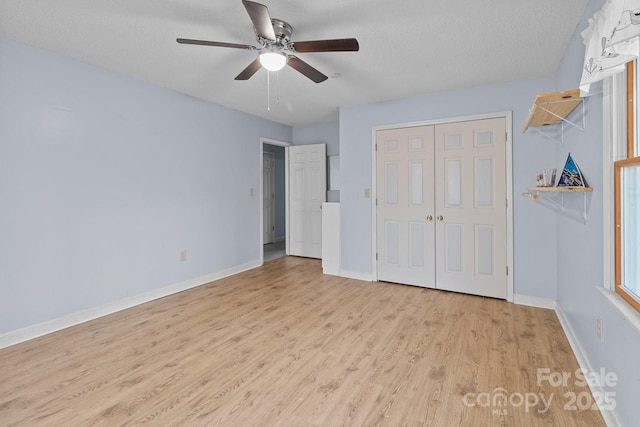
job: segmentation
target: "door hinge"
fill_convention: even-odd
[[[378,253],[376,253],[375,256],[376,262],[378,259]]]
[[[507,265],[506,267],[506,274],[508,277],[509,273],[509,269]]]

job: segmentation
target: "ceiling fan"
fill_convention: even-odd
[[[359,51],[358,41],[354,38],[305,41],[291,41],[293,27],[286,22],[278,19],[271,18],[267,7],[259,3],[247,0],[241,0],[253,24],[257,41],[262,45],[258,47],[250,45],[200,40],[177,38],[177,43],[233,48],[260,51],[258,57],[236,76],[234,80],[247,80],[251,77],[262,67],[270,71],[277,71],[288,65],[316,83],[325,81],[328,77],[295,55],[297,53],[351,51]]]

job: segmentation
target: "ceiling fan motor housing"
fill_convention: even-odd
[[[275,19],[271,19],[272,25],[278,42],[285,44],[290,41],[293,30],[292,26],[286,22],[278,19],[273,18]]]

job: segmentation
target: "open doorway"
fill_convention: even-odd
[[[261,155],[262,159],[261,214],[262,227],[261,234],[263,263],[286,256],[287,252],[287,224],[286,213],[287,209],[286,190],[286,147],[291,144],[279,141],[262,139]]]

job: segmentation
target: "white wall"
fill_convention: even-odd
[[[0,37],[0,334],[195,278],[260,260],[260,137],[292,141],[291,128],[164,89]],[[179,262],[179,251],[187,249],[187,262]],[[250,198],[250,188],[255,188],[255,196]]]

